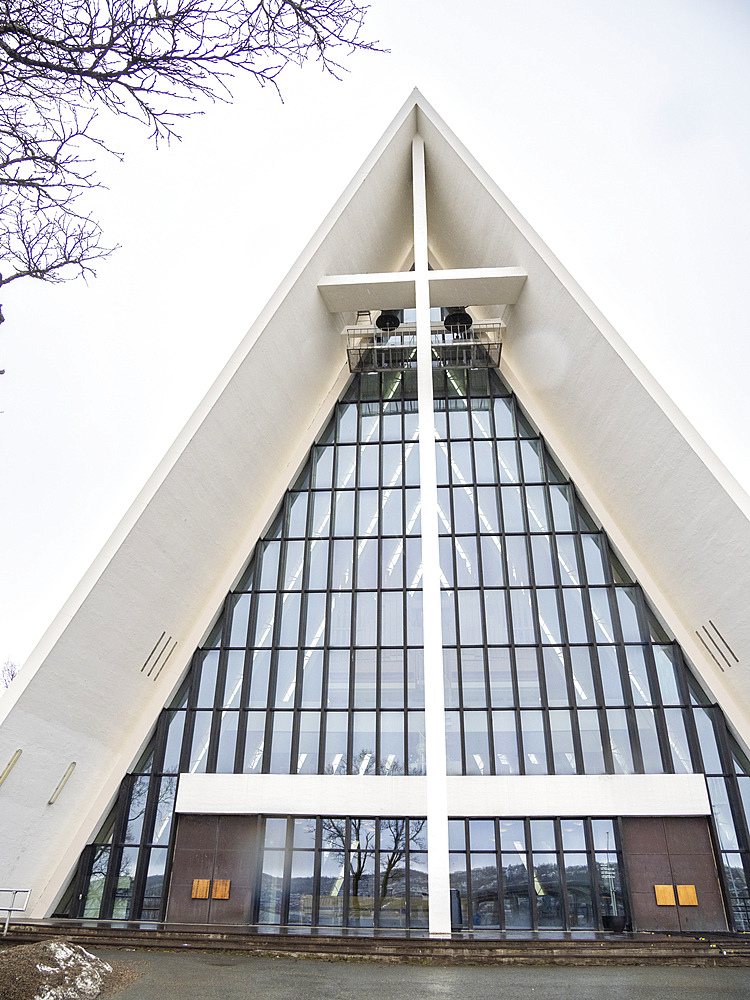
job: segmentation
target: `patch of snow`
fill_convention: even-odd
[[[112,971],[111,966],[90,953],[80,946],[75,946],[62,942],[50,942],[43,947],[54,961],[55,965],[37,964],[37,969],[45,974],[63,975],[63,982],[43,987],[33,1000],[82,1000],[82,998],[94,998],[99,995],[105,976]]]

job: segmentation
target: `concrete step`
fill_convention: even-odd
[[[427,938],[377,937],[242,933],[230,929],[208,931],[167,926],[156,929],[102,926],[84,926],[69,922],[41,922],[12,924],[5,941],[9,944],[29,943],[56,937],[91,947],[145,948],[231,951],[249,954],[346,961],[411,962],[442,965],[469,964],[495,965],[520,964],[573,965],[579,966],[674,964],[696,966],[750,967],[750,936],[732,935],[710,938],[639,934],[590,938],[544,938],[540,936],[521,938],[431,940]]]

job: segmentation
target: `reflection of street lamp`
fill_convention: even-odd
[[[612,916],[617,916],[617,905],[615,891],[615,879],[614,866],[609,859],[609,840],[610,834],[608,830],[606,833],[607,848],[607,860],[602,871],[605,881],[609,882],[609,887],[611,911]]]

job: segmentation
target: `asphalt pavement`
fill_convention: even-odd
[[[118,991],[111,1000],[282,1000],[446,1000],[605,1000],[747,1000],[750,996],[750,969],[708,969],[681,967],[616,967],[586,968],[535,966],[434,966],[259,957],[218,953],[139,951],[92,948],[93,953],[111,963],[132,966],[141,977]]]

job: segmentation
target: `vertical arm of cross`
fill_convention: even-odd
[[[428,256],[425,164],[424,141],[418,134],[412,141],[412,158],[417,350],[417,373],[422,551],[423,628],[427,781],[429,928],[431,936],[449,936],[451,931],[445,733],[445,721],[436,472]]]

